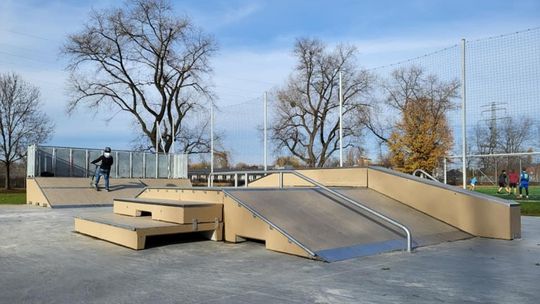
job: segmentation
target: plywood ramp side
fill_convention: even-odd
[[[236,243],[243,238],[255,239],[265,241],[266,248],[271,250],[295,255],[310,258],[315,258],[297,245],[289,241],[287,237],[271,227],[268,223],[241,205],[227,195],[224,199],[224,237],[225,241]]]
[[[49,201],[48,200],[42,190],[40,186],[36,180],[31,178],[27,178],[26,183],[27,187],[26,192],[26,203],[45,207],[50,207]]]
[[[521,234],[519,211],[519,205],[511,202],[476,193],[463,190],[455,187],[442,184],[436,184],[386,169],[376,168],[368,168],[368,187],[398,201],[416,209],[457,228],[476,236],[503,239],[510,239],[519,238]]]
[[[183,201],[203,202],[218,203],[223,203],[223,194],[221,190],[197,189],[177,189],[173,188],[169,189],[165,188],[147,188],[136,198],[159,199],[163,199]]]
[[[157,220],[162,221],[180,224],[184,224],[191,223],[195,220],[200,223],[215,222],[222,222],[222,204],[217,204],[185,206],[180,205],[176,206],[129,201],[129,200],[116,199],[114,202],[113,212],[117,214],[135,217],[140,217],[142,212],[150,212],[153,220]]]
[[[132,249],[139,250],[144,249],[145,245],[145,236],[139,236],[137,232],[133,230],[129,230],[100,223],[78,218],[75,218],[75,231],[87,235],[127,247]]]
[[[180,189],[174,189],[154,188],[146,188],[145,190],[140,193],[136,198],[157,199],[179,200],[180,200]]]
[[[367,187],[367,168],[340,168],[336,169],[316,169],[294,170],[327,186],[338,187]],[[279,174],[272,174],[248,184],[249,187],[279,187]],[[307,187],[312,186],[312,184],[298,177],[291,174],[284,174],[284,186],[291,187]]]

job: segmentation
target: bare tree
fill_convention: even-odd
[[[52,136],[54,125],[46,115],[41,111],[40,94],[39,89],[22,80],[22,78],[16,74],[0,74],[0,161],[4,164],[6,171],[5,188],[10,189],[10,170],[12,165],[26,156],[27,148],[29,144],[39,144],[45,142]]]
[[[203,131],[207,125],[203,124],[197,129],[189,126],[188,119],[193,113],[204,110],[202,101],[212,98],[212,94],[208,86],[204,84],[212,71],[208,60],[217,49],[213,38],[205,34],[188,19],[174,15],[170,3],[165,0],[131,0],[122,8],[92,12],[83,30],[70,36],[61,51],[71,60],[67,68],[71,72],[70,85],[72,99],[68,105],[68,110],[72,111],[82,103],[98,111],[103,105],[107,112],[106,117],[112,120],[111,109],[129,112],[140,128],[144,144],[157,150],[170,151],[174,136],[184,152],[208,152],[208,138]],[[158,132],[156,121],[160,126],[164,148],[154,147]]]
[[[302,161],[309,167],[322,167],[335,151],[339,150],[339,127],[338,110],[339,106],[338,75],[342,71],[343,89],[343,128],[344,148],[353,146],[361,134],[362,128],[354,124],[356,115],[367,104],[361,99],[370,91],[372,78],[368,72],[358,69],[355,61],[357,52],[353,46],[339,45],[332,51],[328,51],[326,47],[321,41],[314,39],[298,39],[295,45],[293,53],[297,57],[298,63],[293,74],[289,78],[285,86],[277,91],[277,97],[278,101],[275,107],[276,117],[271,126],[273,140],[279,150],[284,149]]]

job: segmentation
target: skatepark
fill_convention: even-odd
[[[411,252],[420,247],[477,237],[511,240],[521,238],[520,204],[464,190],[456,187],[378,167],[230,172],[235,175],[234,187],[213,187],[214,176],[210,176],[208,187],[193,187],[186,178],[161,178],[157,169],[154,179],[143,176],[134,179],[133,152],[129,152],[129,178],[116,178],[111,181],[111,191],[96,191],[84,177],[39,177],[29,171],[27,204],[56,209],[63,208],[113,206],[112,212],[97,212],[86,209],[74,218],[74,230],[79,233],[136,250],[145,250],[147,238],[196,232],[215,242],[240,243],[247,240],[263,242],[269,250],[327,262],[332,262],[394,251]],[[59,174],[60,170],[57,164],[66,163],[64,171],[72,175],[76,171],[73,148],[69,148],[69,159],[63,161],[57,156],[61,148],[53,148],[50,154],[46,148],[34,147],[35,164],[29,166],[30,170],[43,167],[48,163],[54,163],[53,173]],[[80,174],[89,176],[89,159],[86,155],[84,167]],[[257,172],[261,178],[250,181],[246,176]],[[244,184],[239,188],[239,176],[244,176]],[[157,157],[155,168],[159,168]]]
[[[13,234],[2,234],[0,251],[2,272],[11,274],[1,278],[5,291],[0,294],[1,302],[84,302],[91,294],[92,302],[145,303],[149,301],[164,303],[301,303],[311,302],[372,303],[404,302],[427,303],[439,302],[462,303],[506,302],[533,303],[535,280],[539,272],[540,224],[536,217],[520,217],[520,204],[383,168],[370,166],[351,168],[220,172],[235,177],[230,186],[218,187],[211,182],[205,187],[193,187],[187,178],[159,178],[139,175],[133,169],[123,178],[111,178],[110,192],[96,190],[90,186],[88,177],[29,177],[27,203],[25,207],[3,207],[0,212],[0,228]],[[263,177],[256,179],[248,178],[249,174]]]

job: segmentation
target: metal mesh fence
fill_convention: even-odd
[[[385,93],[381,88],[385,81],[389,81],[394,70],[415,67],[422,69],[426,75],[433,75],[443,82],[458,81],[460,85],[457,96],[453,101],[457,107],[447,113],[448,124],[451,128],[454,144],[450,155],[460,156],[463,140],[462,136],[461,89],[464,83],[466,90],[466,133],[468,155],[480,155],[500,153],[514,153],[540,150],[540,117],[537,112],[540,107],[540,28],[482,39],[467,41],[464,45],[458,41],[444,49],[399,62],[368,69],[376,78],[371,100],[382,108],[377,113],[386,126],[386,133],[390,132],[397,117],[395,112],[384,104]],[[239,163],[262,166],[263,160],[263,148],[262,131],[264,112],[263,91],[261,97],[237,104],[218,107],[215,114],[215,125],[216,135],[219,139],[219,146],[216,151],[226,151],[228,155],[227,161],[218,166],[218,156],[215,161],[216,167],[233,167]],[[523,163],[526,158],[532,171],[539,162],[539,156],[507,156],[503,159],[491,157],[471,157],[468,161],[468,176],[481,170],[486,176],[493,177],[502,168],[518,167],[520,158]],[[384,150],[379,148],[375,138],[366,132],[364,143],[366,153],[372,159],[377,159]],[[455,173],[453,181],[457,184],[462,182],[461,173],[461,159],[451,156],[446,162],[446,172]],[[283,152],[274,150],[268,140],[268,164],[272,164]],[[275,101],[269,95],[268,105],[270,121]],[[441,168],[434,173],[443,179],[443,162],[441,159]],[[209,160],[208,155],[198,156],[195,161]],[[463,62],[465,70],[465,83],[462,76]],[[531,172],[531,176],[535,176],[536,172]],[[193,162],[194,156],[189,159]]]

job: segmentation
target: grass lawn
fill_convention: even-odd
[[[0,190],[0,205],[15,204],[25,204],[26,202],[26,191],[24,190],[20,190],[14,189],[16,190],[12,190],[6,191],[4,190]]]
[[[521,211],[522,215],[540,216],[540,186],[535,186],[529,187],[529,199],[520,199],[512,194],[510,195],[506,194],[504,188],[502,194],[497,194],[498,187],[492,186],[477,186],[476,191],[486,194],[498,197],[504,199],[513,200],[521,204]]]

